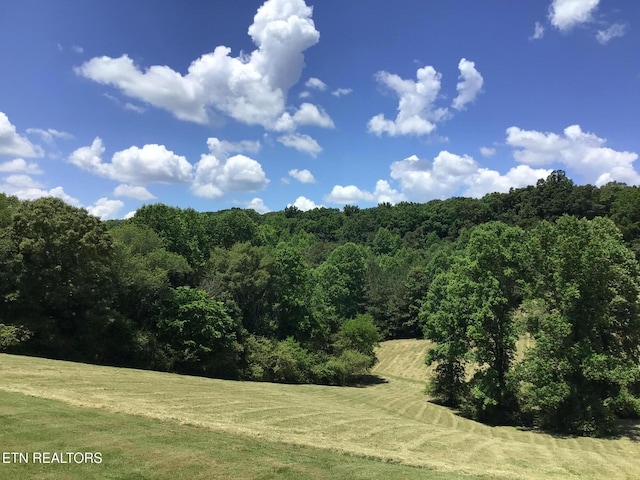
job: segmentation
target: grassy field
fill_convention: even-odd
[[[640,443],[632,437],[640,425],[629,425],[629,435],[614,439],[564,438],[508,427],[489,427],[457,416],[447,409],[427,402],[423,390],[430,371],[421,363],[429,343],[415,340],[386,341],[379,349],[380,361],[374,371],[387,382],[360,388],[284,385],[225,381],[5,355],[0,355],[0,400],[0,425],[2,450],[75,449],[87,446],[106,453],[121,468],[108,478],[179,478],[169,472],[174,464],[187,472],[184,478],[208,478],[201,470],[220,464],[221,478],[358,478],[357,471],[365,472],[359,478],[458,478],[462,474],[480,475],[492,478],[611,478],[615,479],[640,478]],[[92,478],[82,475],[74,476],[79,466],[68,467],[61,476],[48,476],[46,467],[40,478]],[[33,466],[11,465],[13,479],[16,473]],[[441,473],[411,468],[406,466],[427,467]],[[217,444],[226,445],[216,458]],[[80,467],[92,473],[97,465]],[[6,437],[5,423],[14,434]],[[86,437],[92,442],[73,443]],[[32,414],[38,418],[29,423]]]

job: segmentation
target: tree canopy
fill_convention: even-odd
[[[533,185],[476,199],[459,197],[423,203],[381,204],[368,210],[353,206],[302,211],[294,207],[265,214],[239,209],[202,213],[161,204],[141,206],[132,219],[104,222],[55,198],[22,201],[0,193],[0,351],[229,378],[306,383],[344,384],[363,381],[375,361],[375,345],[382,339],[425,337],[435,342],[426,359],[436,369],[429,390],[432,398],[460,409],[465,414],[490,423],[513,423],[582,434],[602,434],[612,431],[616,419],[640,414],[640,326],[638,313],[640,236],[638,188],[618,183],[578,186],[560,170]]]

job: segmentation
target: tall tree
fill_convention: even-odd
[[[511,314],[520,304],[523,298],[524,276],[527,253],[525,247],[525,233],[518,227],[511,227],[499,222],[491,222],[477,227],[472,232],[465,251],[469,261],[467,273],[474,286],[474,292],[470,300],[476,309],[468,329],[468,335],[472,345],[472,358],[479,367],[474,378],[471,392],[476,404],[476,410],[479,416],[492,420],[501,420],[515,409],[513,385],[509,378],[509,372],[514,358],[518,333]]]
[[[366,256],[364,248],[353,243],[347,243],[332,251],[326,261],[316,269],[317,289],[322,301],[335,309],[336,314],[343,319],[352,318],[361,312],[364,295],[364,278],[366,266],[365,262]]]
[[[632,389],[640,380],[640,313],[638,299],[640,292],[638,264],[630,250],[622,243],[622,236],[611,220],[600,218],[590,221],[564,216],[554,224],[543,222],[533,232],[534,251],[539,252],[535,262],[540,266],[532,286],[531,298],[539,298],[536,308],[530,308],[526,316],[536,344],[526,353],[520,372],[521,383],[520,392],[524,410],[533,415],[538,423],[548,428],[587,434],[603,433],[610,429],[616,414],[627,413],[640,414],[640,400],[632,395]]]
[[[243,325],[251,333],[259,335],[272,336],[278,328],[268,316],[271,305],[273,289],[271,273],[273,258],[268,248],[254,246],[249,243],[236,243],[228,250],[219,247],[213,250],[205,270],[205,274],[201,286],[213,299],[221,300],[226,292],[230,295],[242,312]]]
[[[108,319],[113,289],[112,261],[113,249],[111,238],[102,222],[97,218],[88,214],[86,210],[72,207],[57,198],[43,198],[32,201],[24,201],[15,209],[11,229],[12,240],[19,263],[15,265],[14,291],[9,309],[15,323],[21,323],[34,332],[31,342],[32,351],[36,353],[94,360],[99,356],[101,337]]]
[[[300,341],[308,340],[313,334],[314,326],[314,321],[311,309],[311,272],[306,265],[302,256],[298,250],[284,243],[280,243],[275,250],[271,267],[271,278],[273,293],[273,300],[271,304],[271,314],[277,325],[277,336],[281,339],[291,336]]]
[[[160,340],[167,344],[172,368],[179,372],[194,373],[223,377],[234,377],[237,366],[239,348],[237,343],[236,326],[226,310],[223,303],[213,300],[202,290],[182,286],[172,291],[164,303],[162,315],[158,322]]]
[[[435,374],[430,383],[430,393],[447,405],[459,405],[467,396],[466,374],[465,370],[469,359],[470,345],[467,330],[475,310],[468,299],[472,296],[473,287],[466,274],[463,262],[459,260],[448,271],[438,274],[432,282],[419,315],[425,337],[436,343],[427,353],[426,362],[429,366],[437,362]]]
[[[456,400],[455,396],[460,390],[463,360],[471,360],[476,366],[467,397],[463,399],[468,410],[477,417],[493,421],[500,420],[515,409],[513,385],[509,378],[509,371],[514,357],[517,337],[517,332],[511,317],[512,311],[519,306],[523,296],[522,281],[523,264],[525,253],[523,249],[524,233],[520,228],[508,226],[499,222],[491,222],[474,228],[462,254],[449,271],[436,277],[430,290],[422,314],[425,336],[439,344],[431,350],[428,362],[439,361],[438,379],[434,389],[450,402]]]

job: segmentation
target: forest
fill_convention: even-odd
[[[246,208],[204,213],[160,204],[144,205],[128,220],[103,221],[54,197],[23,201],[0,193],[0,352],[240,380],[347,385],[371,381],[369,370],[376,362],[374,350],[380,340],[423,337],[435,342],[425,361],[436,369],[428,390],[432,398],[472,418],[492,424],[516,424],[581,435],[612,434],[619,419],[640,417],[640,188],[614,182],[601,186],[577,185],[559,169],[533,186],[487,195],[480,199],[458,197],[424,203],[383,204],[367,209],[351,206],[300,211],[294,207],[261,215]]]

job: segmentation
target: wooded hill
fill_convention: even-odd
[[[611,432],[617,418],[640,415],[640,318],[639,313],[640,189],[619,184],[577,186],[559,170],[534,186],[488,195],[480,199],[456,198],[425,203],[381,204],[374,208],[316,209],[304,212],[293,207],[263,215],[240,209],[204,213],[157,204],[141,207],[131,220],[104,222],[53,197],[26,202],[0,194],[0,351],[217,377],[296,383],[348,384],[361,381],[375,362],[374,348],[380,339],[426,337],[437,343],[426,359],[437,366],[430,388],[433,397],[485,422],[531,424],[562,431],[595,434]],[[530,338],[526,352],[516,352],[516,340]]]

